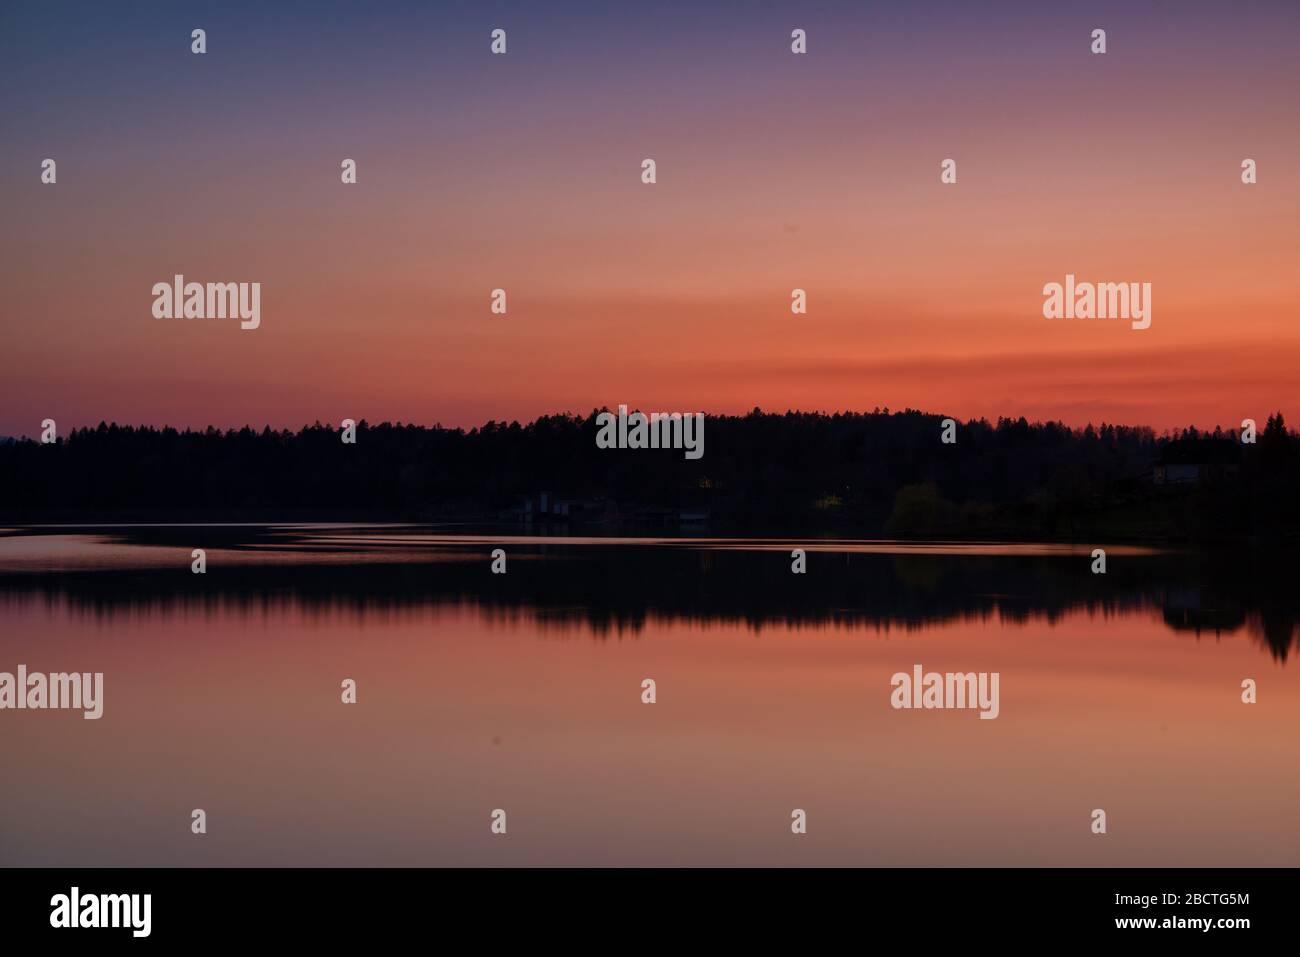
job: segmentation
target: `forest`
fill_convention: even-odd
[[[1149,428],[1107,424],[1082,428],[1008,418],[957,422],[952,443],[943,442],[944,416],[912,410],[853,413],[766,412],[756,409],[745,415],[707,415],[707,454],[694,461],[671,449],[599,448],[596,439],[600,413],[546,415],[528,423],[492,421],[472,429],[360,421],[351,442],[333,425],[318,422],[295,431],[252,428],[185,430],[100,423],[44,444],[29,439],[0,441],[0,517],[9,522],[397,520],[559,526],[596,533],[658,526],[699,528],[715,534],[818,534],[901,538],[1296,542],[1300,537],[1300,439],[1276,413],[1250,442],[1233,430],[1157,432]]]

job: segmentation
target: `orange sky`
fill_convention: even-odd
[[[758,44],[764,18],[713,44],[658,21],[640,36],[609,22],[606,46],[491,57],[454,35],[437,40],[446,56],[423,57],[395,22],[362,36],[309,27],[297,62],[237,18],[208,60],[124,34],[125,50],[81,49],[81,73],[42,88],[37,26],[10,24],[36,48],[17,64],[11,131],[0,158],[7,221],[0,236],[6,365],[0,433],[33,435],[47,416],[65,428],[104,420],[186,426],[297,425],[346,417],[462,425],[622,403],[673,410],[921,408],[966,417],[1007,415],[1156,425],[1233,425],[1281,409],[1298,422],[1300,133],[1295,124],[1297,16],[1281,8],[1239,23],[1191,8],[1177,25],[1108,7],[1112,52],[1092,57],[1075,23],[1025,10],[1017,23],[911,22],[899,13],[854,37],[830,12],[812,18],[807,58]],[[178,272],[195,281],[261,281],[262,328],[246,333],[234,322],[152,319],[150,287]],[[1042,319],[1042,287],[1070,271],[1081,280],[1152,282],[1153,325]],[[58,157],[58,184],[39,183],[39,158]],[[489,314],[490,289],[508,290],[508,316]],[[809,315],[789,314],[791,288],[808,290]],[[342,157],[358,159],[358,185],[338,182]],[[560,29],[519,15],[521,37]],[[640,184],[639,162],[656,158],[660,182]],[[1259,184],[1240,183],[1242,158],[1258,160]],[[940,184],[939,162],[957,159],[958,184]]]

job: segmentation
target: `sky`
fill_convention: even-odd
[[[922,409],[956,416],[1229,428],[1280,410],[1300,425],[1300,123],[1300,7],[1293,3],[697,3],[4,3],[0,19],[0,434],[36,436],[45,417],[67,428],[100,423],[292,427],[347,418],[465,426],[622,404],[664,411]],[[1043,318],[1043,286],[1070,273],[1082,281],[1152,283],[1152,324]],[[261,324],[154,318],[152,286],[180,274],[195,282],[261,282]],[[808,315],[790,314],[792,289],[807,290]],[[507,55],[490,54],[490,32],[507,30]],[[807,30],[808,54],[790,53],[792,29]],[[507,290],[507,315],[489,311],[494,288]],[[1092,29],[1107,30],[1107,53],[1090,53]],[[206,29],[207,53],[190,53],[192,29]],[[1258,162],[1258,183],[1241,183],[1242,159]],[[357,160],[357,184],[339,181],[344,158]],[[41,183],[41,160],[57,160],[57,183]],[[656,159],[658,182],[641,183],[642,159]],[[957,183],[939,182],[945,158],[957,160]]]

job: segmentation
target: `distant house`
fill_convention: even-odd
[[[1241,449],[1234,439],[1187,438],[1172,441],[1165,445],[1158,460],[1153,467],[1152,475],[1154,484],[1165,486],[1195,485],[1218,482],[1233,478],[1239,469]]]
[[[527,522],[535,522],[579,521],[586,522],[597,521],[603,516],[605,509],[604,500],[564,499],[544,491],[525,497],[521,504],[510,511],[510,516]]]
[[[688,508],[643,506],[621,509],[613,499],[571,499],[558,497],[548,492],[537,492],[524,498],[512,508],[502,513],[501,517],[526,523],[618,525],[625,521],[637,524],[698,527],[707,524],[711,512],[706,508]]]

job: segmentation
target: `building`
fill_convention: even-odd
[[[1235,477],[1240,465],[1241,451],[1239,444],[1234,439],[1200,438],[1186,438],[1172,441],[1165,445],[1158,460],[1153,467],[1152,475],[1154,484],[1164,486],[1181,486],[1217,483]]]

